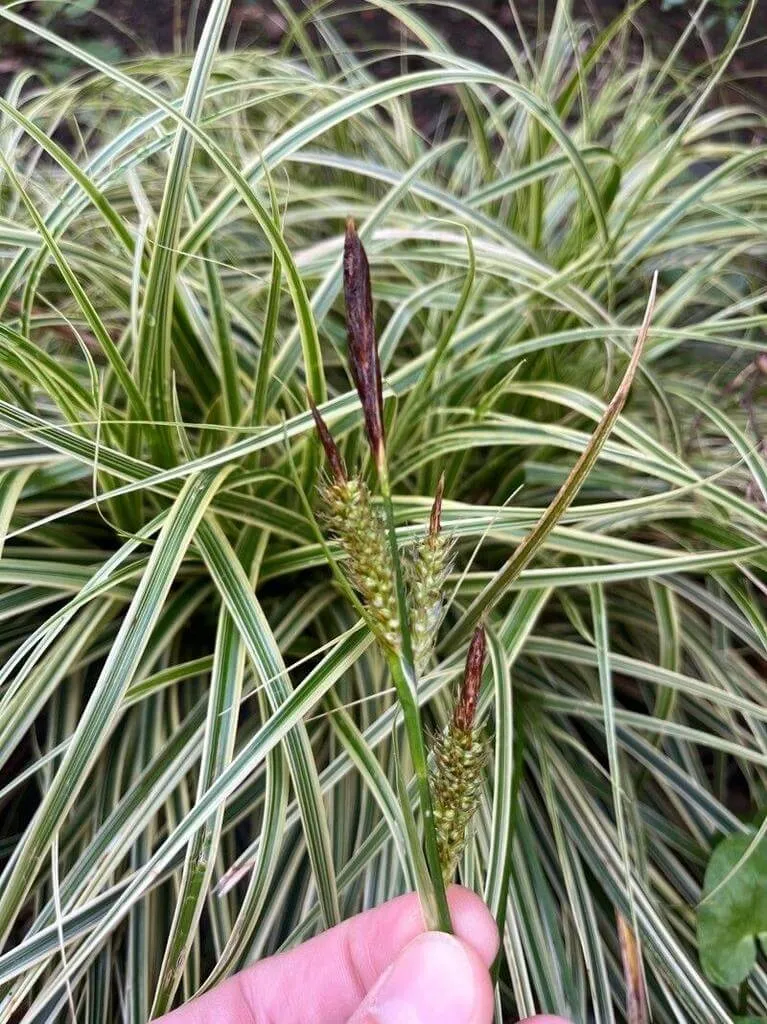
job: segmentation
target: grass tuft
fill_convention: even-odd
[[[417,884],[443,927],[446,915],[424,737],[455,727],[455,698],[474,627],[485,624],[488,659],[471,688],[472,728],[490,737],[472,782],[472,824],[450,848],[450,871],[485,896],[504,933],[495,974],[504,1017],[554,1011],[582,1024],[624,1021],[627,1002],[662,1024],[726,1024],[734,1015],[767,1016],[767,972],[759,961],[738,992],[716,986],[701,970],[695,917],[711,852],[724,835],[753,835],[766,795],[767,524],[764,110],[730,87],[729,70],[756,4],[750,2],[721,53],[699,69],[656,58],[625,16],[600,34],[560,0],[538,36],[506,31],[470,12],[502,55],[494,68],[451,51],[435,27],[446,5],[371,3],[400,21],[399,50],[358,53],[340,44],[331,6],[290,22],[281,48],[233,54],[218,47],[226,4],[213,2],[195,57],[141,57],[114,67],[2,5],[0,25],[32,32],[82,70],[57,86],[21,74],[0,101],[0,811],[0,1018],[42,1020],[144,1020],[248,963]],[[350,547],[346,518],[321,540],[312,513],[318,491],[346,486],[367,518]],[[376,645],[372,590],[358,603],[339,580],[370,557],[385,576],[389,644]],[[308,390],[334,439],[330,483],[323,484]]]

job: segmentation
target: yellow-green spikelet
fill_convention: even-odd
[[[463,682],[458,694],[452,718],[444,729],[433,741],[433,762],[431,774],[431,788],[435,827],[439,854],[445,885],[452,880],[461,854],[466,843],[467,833],[478,804],[483,768],[487,758],[487,743],[482,728],[474,725],[484,663],[486,644],[484,628],[480,625],[475,632],[470,643]]]
[[[445,884],[452,880],[466,842],[468,830],[477,807],[482,777],[482,771],[487,759],[487,743],[481,729],[473,729],[467,732],[459,729],[452,720],[435,739],[433,745],[432,789],[436,835]]]
[[[451,559],[452,539],[442,534],[441,520],[444,478],[439,481],[426,535],[414,548],[404,564],[408,587],[411,637],[416,677],[420,678],[427,670],[439,627],[444,615],[444,590],[446,581],[452,566]]]
[[[444,586],[451,567],[450,553],[452,548],[452,540],[441,534],[428,534],[416,547],[406,565],[406,572],[411,613],[411,637],[416,674],[419,679],[426,671],[438,630],[444,614]]]
[[[359,592],[370,616],[378,639],[394,650],[400,645],[400,632],[392,560],[383,520],[371,502],[369,490],[362,479],[353,477],[347,480],[338,479],[323,486],[322,491],[326,521],[330,531],[339,541],[346,557],[342,569],[352,587]]]

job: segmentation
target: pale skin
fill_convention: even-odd
[[[492,917],[478,896],[453,885],[448,894],[455,936],[425,932],[417,896],[408,894],[353,918],[286,953],[261,961],[160,1020],[165,1024],[491,1024],[494,1006],[489,970],[498,949],[498,936]],[[536,1016],[526,1024],[569,1024],[560,1017]]]

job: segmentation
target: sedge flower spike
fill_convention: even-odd
[[[478,805],[483,768],[487,759],[487,745],[483,729],[475,725],[476,713],[486,650],[485,629],[481,626],[475,630],[469,648],[463,682],[459,691],[452,717],[443,731],[435,739],[433,748],[434,760],[431,777],[434,817],[440,861],[446,885],[451,881],[466,843],[469,828]]]
[[[382,517],[373,504],[368,487],[359,476],[348,476],[339,450],[324,420],[312,399],[308,396],[317,431],[329,464],[332,478],[320,485],[324,519],[331,534],[337,538],[345,556],[342,570],[349,583],[361,596],[372,629],[380,643],[392,650],[398,649],[400,642],[399,618],[391,554]]]
[[[350,219],[347,223],[344,248],[343,271],[349,361],[352,377],[362,405],[366,433],[376,467],[380,470],[384,462],[384,429],[382,379],[373,316],[372,295],[369,264],[364,248],[355,228],[354,222]]]
[[[417,678],[423,676],[427,670],[439,627],[443,619],[445,610],[444,595],[445,584],[452,567],[451,552],[453,544],[452,539],[442,534],[441,521],[444,481],[444,476],[439,482],[430,517],[428,531],[411,552],[405,564],[405,573],[409,597],[411,634],[415,669]]]

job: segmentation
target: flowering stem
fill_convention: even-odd
[[[401,641],[400,651],[387,654],[387,659],[402,710],[409,747],[415,775],[424,832],[424,851],[432,888],[431,900],[436,920],[426,922],[428,926],[451,934],[452,927],[440,860],[429,777],[427,749],[418,701],[409,624],[409,614],[396,537],[391,490],[387,463],[385,457],[376,461],[395,578]]]
[[[411,666],[406,664],[395,652],[387,656],[390,671],[397,690],[412,760],[424,830],[424,851],[432,888],[425,910],[428,919],[428,903],[432,905],[435,919],[426,921],[428,927],[452,934],[452,926],[443,877],[435,828],[431,789],[429,779],[427,752],[420,712],[415,690],[415,681]]]
[[[376,339],[369,261],[352,219],[346,226],[343,263],[349,366],[360,400],[369,447],[377,471],[384,510],[384,516],[395,601],[396,613],[387,615],[387,622],[394,627],[394,643],[383,646],[396,688],[403,714],[416,780],[424,831],[424,852],[429,879],[422,877],[419,889],[428,926],[448,932],[452,929],[441,868],[428,769],[427,752],[417,695],[417,680],[410,627],[410,615],[397,543],[386,449],[381,368]],[[338,477],[338,468],[332,461],[327,438],[323,434],[319,417],[314,415],[334,473]],[[421,850],[412,850],[413,863],[423,860]]]

